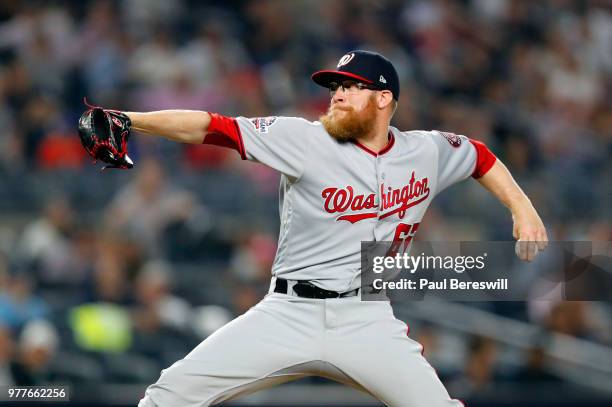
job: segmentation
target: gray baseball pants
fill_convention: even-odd
[[[261,302],[208,337],[185,357],[163,371],[158,381],[148,387],[138,407],[200,407],[213,405],[236,398],[279,384],[312,375],[326,377],[368,393],[386,405],[396,407],[441,407],[462,406],[461,402],[451,398],[433,369],[421,354],[423,346],[408,337],[406,324],[396,319],[388,302],[361,301],[359,296],[333,299],[310,299],[270,292]]]

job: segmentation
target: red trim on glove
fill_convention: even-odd
[[[492,167],[495,162],[497,158],[489,149],[485,144],[479,141],[470,139],[469,140],[476,149],[477,155],[477,159],[475,168],[472,174],[472,177],[479,178],[486,174]]]
[[[231,118],[214,113],[209,113],[211,118],[207,133],[203,141],[203,144],[210,144],[234,149],[239,152],[242,159],[246,160],[247,158],[241,133],[239,126],[235,118]]]

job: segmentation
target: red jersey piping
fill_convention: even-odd
[[[381,150],[377,153],[372,150],[358,141],[354,140],[351,141],[355,144],[355,145],[363,150],[368,153],[376,157],[380,156],[390,151],[393,146],[395,142],[395,138],[392,132],[390,130],[389,133],[389,140],[386,146]]]

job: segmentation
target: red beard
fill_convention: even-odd
[[[352,107],[343,107],[341,108],[335,107],[334,110],[342,110],[341,117],[334,116],[331,105],[326,114],[320,117],[319,120],[323,125],[327,132],[337,141],[344,142],[357,139],[359,137],[370,133],[374,127],[375,120],[377,113],[377,108],[375,104],[374,97],[370,97],[366,106],[362,111],[358,112]]]

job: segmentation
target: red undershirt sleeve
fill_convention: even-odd
[[[235,118],[228,117],[214,113],[209,113],[211,118],[207,133],[203,140],[203,144],[210,144],[235,149],[240,155],[243,160],[247,159],[241,132],[237,122]]]
[[[479,178],[486,174],[491,168],[494,164],[496,160],[496,157],[485,144],[479,141],[470,139],[470,141],[475,148],[477,153],[476,165],[472,174],[472,178]]]

